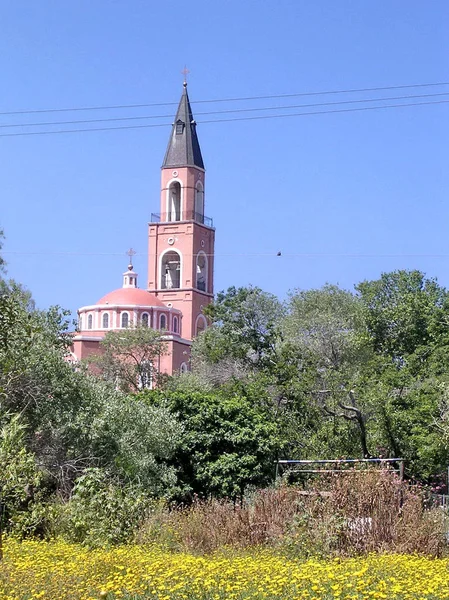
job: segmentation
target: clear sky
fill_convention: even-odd
[[[1,79],[0,112],[39,109],[161,103],[176,105],[79,112],[0,115],[0,133],[165,123],[163,127],[49,135],[0,137],[0,225],[6,233],[5,253],[9,275],[27,286],[42,309],[54,303],[70,309],[95,302],[107,292],[121,286],[121,275],[127,264],[126,250],[132,245],[138,253],[134,261],[143,288],[146,280],[147,224],[152,212],[159,211],[160,169],[170,131],[171,116],[158,119],[100,124],[7,128],[14,124],[174,114],[182,89],[182,67],[190,68],[189,91],[206,169],[206,214],[214,218],[216,229],[216,289],[252,284],[285,298],[291,288],[316,288],[329,281],[351,289],[355,283],[397,268],[419,268],[449,287],[448,183],[449,104],[259,120],[200,123],[212,119],[327,110],[322,107],[202,116],[200,112],[440,93],[448,96],[389,101],[385,104],[449,100],[449,86],[204,104],[195,101],[393,86],[448,81],[449,3],[445,0],[364,0],[203,0],[160,2],[145,0],[41,0],[0,0],[0,67]],[[333,105],[332,109],[369,105]]]

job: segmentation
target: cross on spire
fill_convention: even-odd
[[[188,70],[185,64],[183,71],[182,69],[181,73],[184,75],[184,79],[183,84],[185,88],[187,85],[187,76],[190,72],[189,68]]]
[[[133,265],[132,264],[132,257],[136,255],[136,251],[131,247],[126,253],[126,254],[129,258],[129,264],[128,268],[131,270]]]

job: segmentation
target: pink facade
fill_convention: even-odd
[[[139,289],[137,285],[137,276],[131,264],[123,275],[123,287],[103,296],[96,304],[81,307],[78,312],[79,320],[78,331],[74,337],[72,351],[74,359],[81,360],[92,354],[101,352],[100,341],[108,331],[122,329],[139,324],[161,331],[169,349],[167,355],[161,357],[160,364],[155,366],[160,372],[169,374],[189,369],[191,340],[208,325],[202,310],[213,298],[213,264],[215,231],[210,220],[205,215],[205,172],[185,84],[161,172],[160,214],[154,215],[149,226],[149,245],[147,290]]]

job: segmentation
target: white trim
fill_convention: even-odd
[[[81,335],[75,335],[72,339],[72,341],[93,341],[98,342],[104,339],[104,336],[91,336],[83,335],[79,334]]]
[[[131,310],[138,309],[144,309],[147,313],[150,309],[157,310],[161,310],[168,309],[167,305],[162,306],[156,305],[145,305],[123,304],[117,305],[105,304],[100,305],[92,305],[83,307],[78,310],[79,316],[82,316],[86,311],[99,309],[100,310],[109,310],[113,311],[119,309],[127,309]],[[181,313],[179,309],[173,307],[171,310]],[[168,290],[166,289],[161,290],[165,292]]]
[[[183,255],[179,249],[175,249],[170,247],[165,250],[161,253],[159,257],[158,276],[160,286],[162,283],[161,279],[162,275],[162,267],[163,257],[168,253],[173,252],[178,254],[180,259],[180,288],[159,288],[162,290],[167,291],[178,290],[182,289],[183,277]]]
[[[175,177],[168,181],[166,185],[166,211],[165,213],[167,218],[167,222],[181,222],[183,215],[184,193],[184,189],[182,181],[179,177]],[[180,184],[180,221],[171,221],[173,220],[168,221],[169,211],[169,206],[170,200],[169,196],[170,190],[170,186],[176,182]]]

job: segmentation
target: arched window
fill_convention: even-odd
[[[203,186],[201,182],[197,182],[195,192],[195,220],[203,223],[204,219],[204,190]]]
[[[178,333],[179,328],[178,321],[178,317],[174,316],[173,319],[173,331],[174,333]]]
[[[149,317],[148,313],[143,313],[141,319],[141,323],[143,327],[148,327],[149,321]]]
[[[87,327],[88,329],[92,329],[93,325],[93,315],[91,314],[88,315]]]
[[[161,263],[161,280],[160,285],[161,289],[175,289],[180,288],[181,274],[181,258],[178,252],[174,251],[169,251],[163,255]]]
[[[129,323],[129,316],[127,312],[123,312],[121,315],[121,327],[124,328],[128,327]]]
[[[188,370],[187,364],[184,361],[182,364],[181,362],[180,369],[180,373],[186,373]]]
[[[199,315],[196,321],[196,335],[198,335],[205,330],[207,326],[207,322],[204,316],[203,315]]]
[[[195,188],[195,221],[199,221],[200,223],[204,223],[204,191],[203,184],[199,180]]]
[[[151,389],[153,386],[153,365],[151,361],[143,361],[139,367],[139,379],[138,384],[140,389],[146,389],[144,388]]]
[[[204,252],[200,251],[197,256],[196,273],[196,288],[202,291],[207,291],[207,257]]]
[[[79,316],[78,325],[79,332],[80,331],[82,331],[83,327],[83,320],[82,316]]]
[[[161,314],[160,317],[160,329],[162,330],[166,330],[167,328],[167,319],[165,314]]]
[[[175,181],[170,184],[168,192],[168,221],[181,221],[181,186],[179,182]]]
[[[109,326],[109,314],[107,313],[103,313],[102,321],[102,325],[104,329],[107,329]]]

